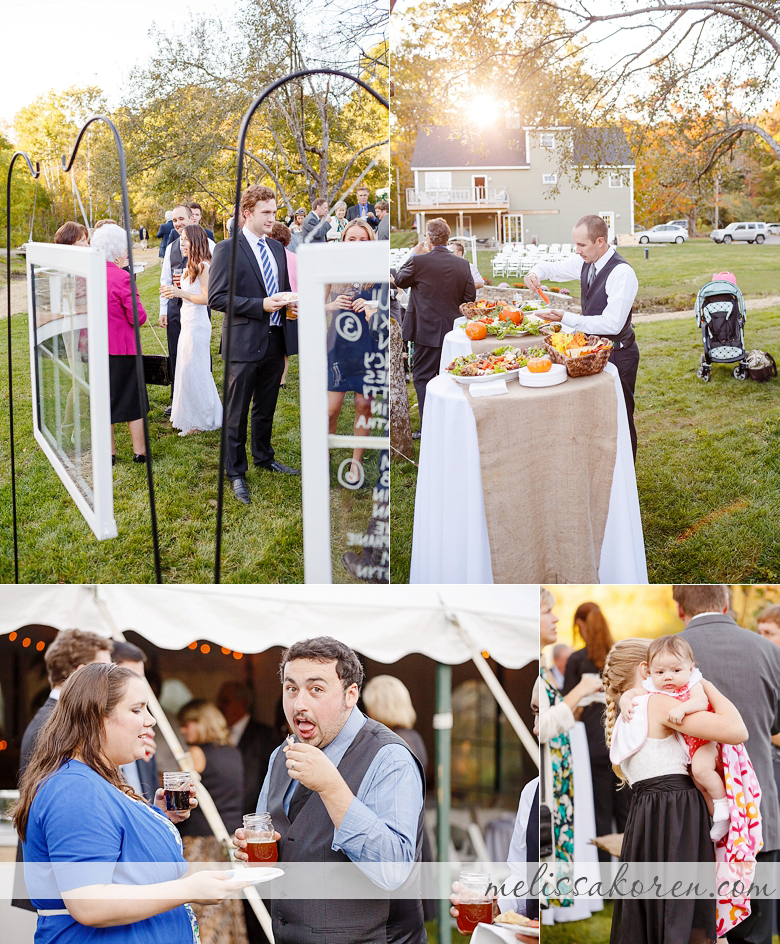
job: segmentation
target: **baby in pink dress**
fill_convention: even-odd
[[[635,697],[649,693],[662,693],[677,699],[680,704],[668,713],[668,721],[680,725],[686,715],[699,711],[712,710],[702,684],[702,674],[695,666],[692,650],[686,641],[676,634],[655,638],[648,648],[647,673],[642,689],[634,689],[621,696],[621,707],[625,698],[629,704]],[[683,734],[689,751],[691,775],[697,787],[704,796],[713,818],[713,824],[710,834],[715,843],[729,832],[729,808],[724,782],[717,769],[720,753],[718,743]]]

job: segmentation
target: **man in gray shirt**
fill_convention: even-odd
[[[379,220],[378,226],[376,230],[376,238],[379,240],[389,240],[390,234],[390,227],[389,204],[385,201],[379,201],[375,206],[375,213]]]
[[[780,812],[771,756],[771,736],[780,732],[780,648],[754,632],[741,628],[728,613],[730,605],[728,587],[721,585],[682,585],[673,587],[673,597],[685,629],[680,635],[691,647],[697,665],[704,677],[730,699],[740,712],[749,733],[747,748],[762,792],[760,807],[764,846],[757,856],[758,862],[775,862],[780,845]],[[726,935],[729,944],[771,944],[774,900],[753,898],[751,902],[751,915]]]
[[[324,198],[316,198],[312,204],[312,210],[305,219],[302,225],[302,243],[308,242],[325,243],[327,240],[327,234],[330,228],[330,224],[325,218],[327,214],[327,200]],[[310,232],[314,234],[309,236]]]

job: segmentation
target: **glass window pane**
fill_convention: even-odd
[[[89,342],[86,279],[55,267],[32,266],[33,294],[33,326],[35,342],[34,360],[39,431],[55,452],[75,485],[93,510],[94,504],[89,388]]]

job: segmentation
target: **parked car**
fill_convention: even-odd
[[[634,235],[645,231],[646,227],[640,224],[635,224],[633,228]]]
[[[777,236],[780,235],[780,223],[771,223],[767,225],[767,230],[768,234]]]
[[[688,238],[687,230],[681,227],[668,224],[659,224],[644,232],[639,237],[640,244],[646,244],[652,242],[660,243],[671,242],[680,244],[685,242]]]
[[[766,222],[735,222],[722,229],[716,229],[711,232],[710,237],[715,243],[730,243],[734,241],[743,241],[760,244],[765,241],[768,230]]]
[[[679,226],[687,231],[689,227],[689,221],[686,219],[682,220],[677,220],[667,221],[667,225]]]

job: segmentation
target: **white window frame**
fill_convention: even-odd
[[[436,190],[452,190],[452,171],[425,171],[425,185],[424,189],[427,191]]]
[[[106,260],[104,252],[92,248],[29,242],[26,248],[31,382],[34,437],[98,540],[114,538],[118,534],[113,510],[113,476],[111,464],[111,435],[107,313]],[[42,342],[60,331],[69,321],[74,330],[87,327],[89,350],[89,417],[91,438],[93,509],[75,484],[62,460],[40,429],[36,355],[36,340]],[[32,267],[52,267],[86,279],[87,312],[45,324],[36,329],[32,271]]]
[[[557,185],[557,173],[549,173],[547,174],[542,174],[542,185]]]
[[[508,243],[512,242],[523,243],[524,241],[525,228],[523,214],[519,213],[507,213],[502,220],[503,230],[503,239],[504,243]],[[520,238],[516,239],[509,238],[511,229],[516,225],[519,220]]]
[[[609,188],[616,189],[622,188],[624,184],[623,176],[618,174],[619,175],[609,175]]]
[[[553,150],[555,149],[555,135],[552,133],[546,132],[548,133],[539,132],[539,146],[546,149]],[[550,143],[545,143],[547,139]]]
[[[389,241],[373,241],[366,243],[339,243],[329,246],[306,244],[298,247],[299,341],[299,370],[304,560],[304,582],[332,584],[330,475],[328,453],[329,448],[390,450],[389,413],[386,419],[388,434],[383,436],[328,435],[327,374],[327,344],[325,288],[328,283],[350,282],[387,283],[389,270]],[[386,344],[384,352],[388,378],[387,389],[389,398],[389,329],[383,333]],[[389,490],[389,468],[386,473]]]

